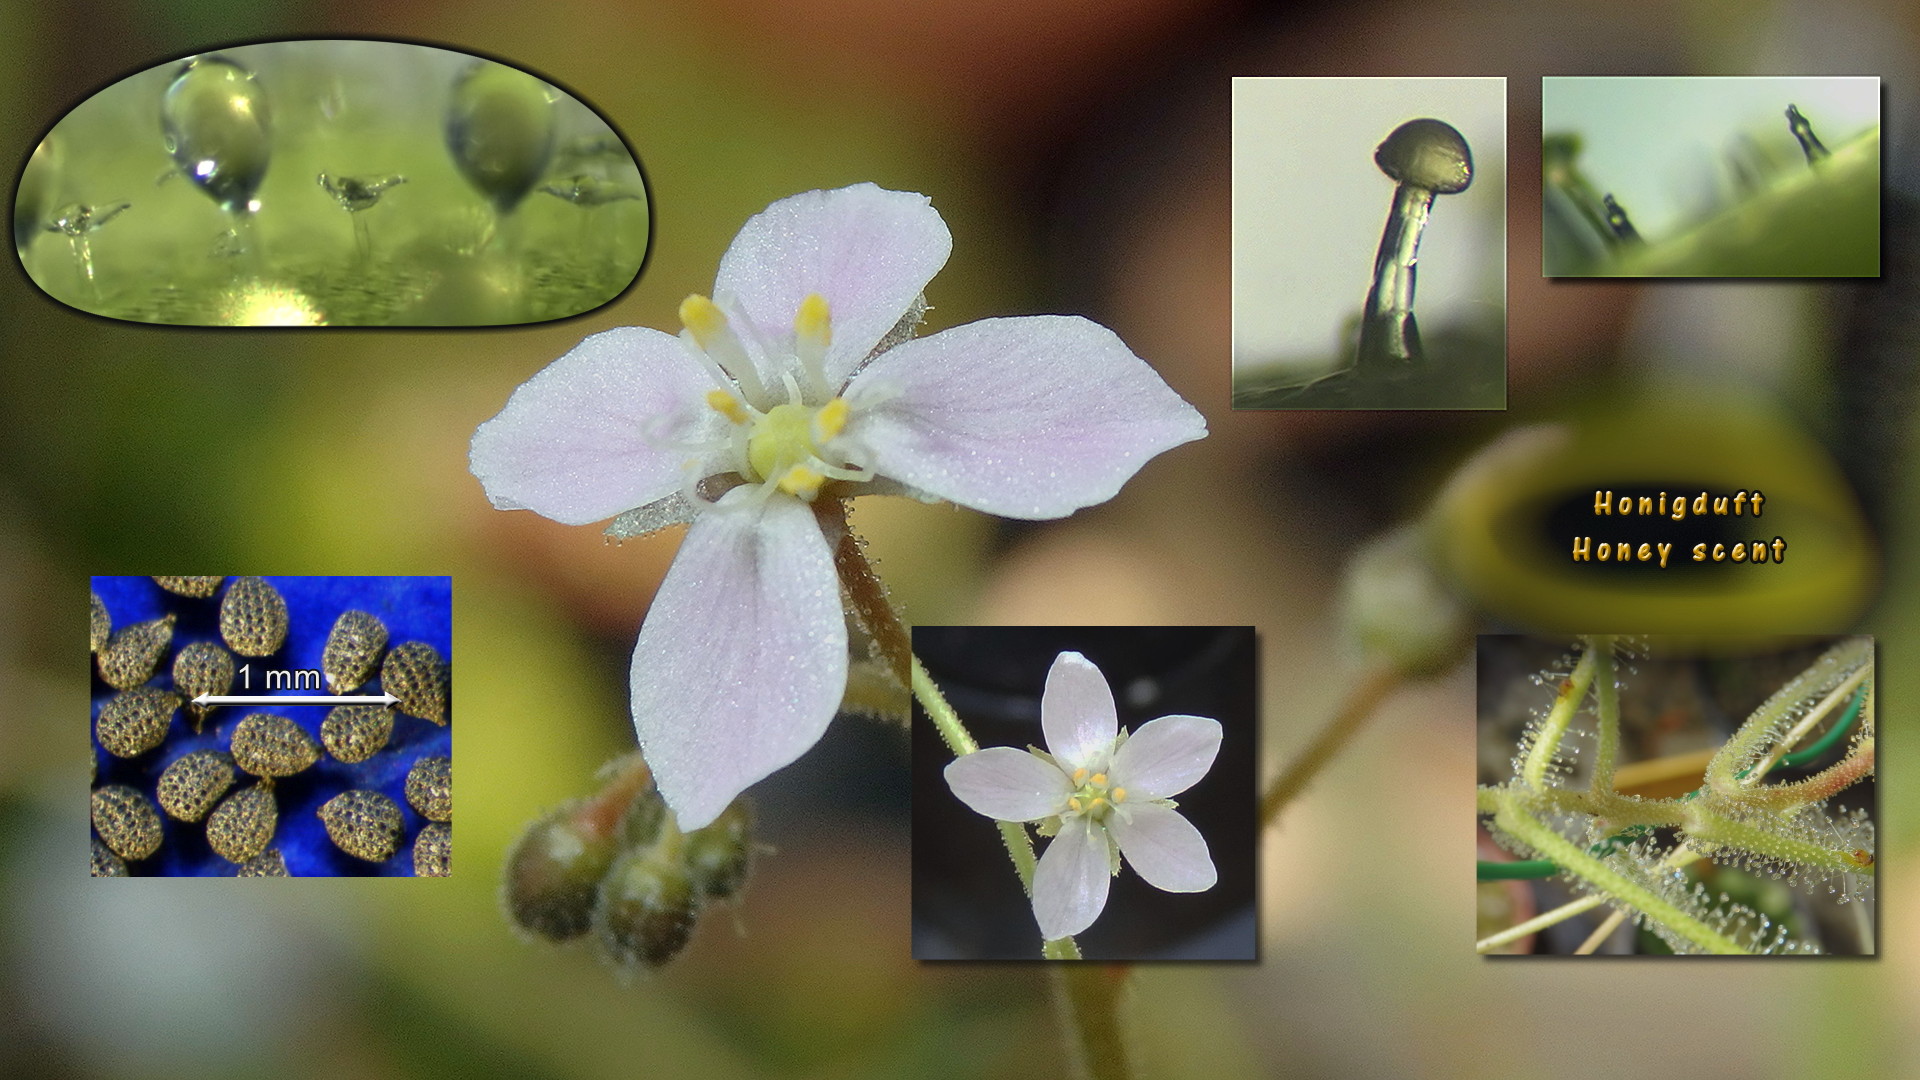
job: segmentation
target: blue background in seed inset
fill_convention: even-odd
[[[424,821],[404,799],[405,776],[421,756],[451,756],[451,729],[397,712],[389,744],[366,762],[348,765],[323,752],[315,766],[274,783],[279,820],[271,847],[280,848],[292,876],[410,876],[412,843]],[[288,637],[278,652],[263,658],[235,657],[236,675],[232,694],[316,694],[326,690],[266,690],[265,670],[320,670],[325,641],[340,612],[355,609],[375,614],[389,629],[388,651],[406,641],[425,641],[451,664],[451,579],[447,577],[267,577],[288,603]],[[229,750],[233,730],[244,717],[259,712],[287,715],[318,741],[321,724],[332,706],[228,706],[215,708],[202,732],[196,734],[184,707],[175,716],[161,747],[133,759],[115,758],[92,741],[99,774],[96,786],[116,783],[134,786],[152,799],[159,775],[175,760],[199,749]],[[91,585],[108,609],[114,629],[175,613],[174,638],[151,683],[172,690],[171,662],[182,646],[207,639],[225,646],[218,629],[219,602],[232,578],[212,598],[181,597],[161,589],[150,577],[94,577]],[[347,856],[335,847],[315,813],[336,794],[356,788],[378,791],[394,800],[402,812],[406,829],[396,856],[378,865]],[[135,872],[165,876],[223,876],[235,866],[212,852],[206,841],[204,823],[180,823],[162,813],[165,840],[155,857],[132,865]],[[117,693],[97,678],[92,681],[92,715]],[[377,675],[353,694],[376,695],[381,692]],[[239,666],[250,665],[251,687],[242,686]],[[242,772],[234,789],[251,782]]]

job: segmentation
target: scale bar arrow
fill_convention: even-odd
[[[246,704],[255,705],[384,704],[389,706],[400,700],[388,692],[374,696],[315,696],[281,695],[252,696],[201,695],[191,700],[196,705]]]

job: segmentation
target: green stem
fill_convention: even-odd
[[[1274,824],[1281,812],[1359,731],[1378,706],[1403,681],[1400,673],[1391,667],[1381,667],[1367,675],[1334,716],[1273,784],[1263,797],[1260,812],[1260,824],[1263,829]]]
[[[1631,880],[1539,821],[1519,805],[1516,792],[1505,793],[1495,820],[1501,828],[1611,900],[1630,907],[1706,951],[1723,954],[1744,954],[1748,951],[1641,884]]]
[[[1594,676],[1598,651],[1589,644],[1568,680],[1564,683],[1553,706],[1537,732],[1524,765],[1522,776],[1527,786],[1538,790],[1546,786],[1547,772],[1553,757]]]
[[[1612,638],[1595,636],[1589,639],[1589,652],[1595,656],[1594,683],[1598,724],[1595,761],[1590,790],[1596,793],[1613,793],[1619,742],[1618,684],[1615,677]]]
[[[958,757],[977,752],[980,748],[930,676],[917,656],[910,658],[912,691],[950,750]],[[1031,898],[1033,877],[1036,865],[1030,837],[1022,823],[998,822],[1000,833],[1025,893]],[[1079,959],[1080,955],[1073,938],[1068,937],[1043,943],[1043,956],[1050,959]]]
[[[1129,1080],[1134,1074],[1119,1018],[1128,969],[1125,965],[1077,965],[1055,969],[1053,979],[1063,1025],[1076,1033],[1079,1073],[1094,1080]]]

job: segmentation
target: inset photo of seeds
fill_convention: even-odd
[[[1545,276],[1874,278],[1880,274],[1881,92],[1879,77],[1578,77],[1545,77],[1542,88],[1544,201],[1543,270]]]
[[[913,630],[913,650],[925,665],[927,687],[916,686],[913,746],[913,955],[919,959],[1256,960],[1254,788],[1257,644],[1252,627],[1057,628],[919,627]]]
[[[443,577],[162,576],[92,578],[92,876],[449,876],[451,865],[452,706],[451,578]]]
[[[1479,638],[1478,953],[1504,955],[1861,955],[1876,953],[1875,645],[1868,636],[1770,641],[1591,636],[1557,639],[1489,635]]]
[[[1232,105],[1233,407],[1259,409],[1504,409],[1506,401],[1506,81],[1502,78],[1235,78]]]
[[[536,322],[577,315],[612,301],[637,278],[649,250],[650,203],[639,161],[620,135],[593,107],[539,75],[493,59],[410,43],[360,40],[305,40],[254,44],[170,59],[115,81],[54,117],[20,175],[13,215],[15,250],[30,279],[52,300],[120,321],[206,326],[471,326]]]

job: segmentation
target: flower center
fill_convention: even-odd
[[[779,404],[723,311],[710,299],[695,295],[680,306],[689,345],[708,366],[720,385],[706,394],[706,404],[731,423],[736,471],[749,481],[811,502],[830,479],[861,481],[871,479],[872,472],[851,462],[846,449],[832,445],[847,425],[851,412],[848,402],[827,390],[822,365],[831,337],[830,315],[825,299],[814,293],[802,300],[796,316],[789,369],[780,373],[785,402]]]
[[[1077,789],[1069,799],[1069,816],[1077,814],[1086,816],[1096,822],[1103,822],[1118,805],[1126,802],[1127,794],[1126,788],[1114,786],[1105,772],[1090,773],[1087,768],[1078,768],[1072,775],[1072,781]]]

